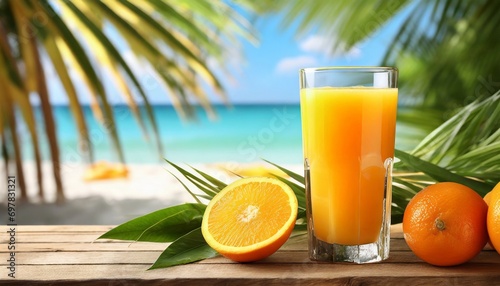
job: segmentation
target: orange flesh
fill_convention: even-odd
[[[222,245],[240,247],[252,245],[267,240],[277,233],[290,218],[291,212],[289,198],[282,190],[280,186],[271,183],[263,182],[257,182],[236,187],[230,195],[226,195],[213,205],[208,220],[208,227],[209,231],[215,240]],[[222,221],[226,223],[215,223]]]

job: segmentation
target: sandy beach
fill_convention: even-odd
[[[47,162],[43,164],[43,169],[45,193],[45,202],[39,202],[36,198],[37,191],[35,166],[30,161],[24,164],[30,200],[29,202],[16,201],[16,224],[38,225],[45,224],[60,225],[64,224],[89,225],[93,224],[106,225],[115,225],[162,208],[187,202],[194,202],[194,200],[184,188],[170,172],[178,175],[174,168],[166,163],[150,164],[131,164],[127,165],[129,172],[128,178],[88,181],[83,180],[87,166],[82,164],[63,164],[62,173],[66,199],[65,203],[55,203],[55,190],[51,172],[51,164]],[[244,164],[225,162],[216,164],[195,164],[191,166],[203,171],[224,182],[229,183],[238,178],[223,169],[228,169],[235,171],[262,166],[271,167],[266,163]],[[6,183],[0,187],[0,213],[6,214]],[[300,172],[301,166],[284,166],[296,172]],[[189,165],[179,164],[183,167],[189,168]],[[0,172],[5,174],[5,170],[1,167]]]

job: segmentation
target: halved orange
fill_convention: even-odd
[[[289,186],[277,179],[258,177],[250,177],[235,181],[217,194],[210,202],[205,211],[202,223],[202,233],[207,243],[220,254],[232,260],[240,262],[247,262],[259,260],[269,256],[278,250],[288,239],[294,227],[297,215],[298,202],[295,195]]]

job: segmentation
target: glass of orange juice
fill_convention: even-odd
[[[389,254],[392,181],[391,177],[394,152],[396,117],[398,94],[397,83],[398,69],[389,67],[325,67],[300,69],[300,97],[305,175],[306,183],[308,231],[309,239],[309,259],[321,261],[365,263],[381,261],[388,258]]]

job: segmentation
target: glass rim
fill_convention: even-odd
[[[324,67],[317,67],[303,68],[299,70],[302,72],[312,72],[333,71],[340,71],[363,72],[398,72],[398,69],[396,67],[382,66],[326,66]]]

